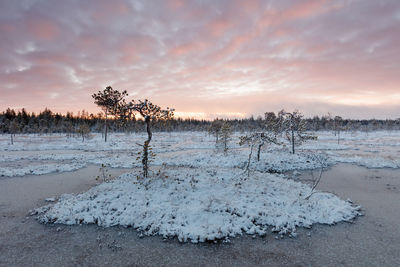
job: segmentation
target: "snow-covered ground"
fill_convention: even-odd
[[[137,134],[111,134],[106,144],[100,134],[96,134],[84,142],[79,138],[69,138],[64,135],[16,135],[14,145],[11,145],[9,135],[0,135],[0,176],[22,176],[28,174],[41,174],[76,170],[91,164],[104,164],[111,167],[131,168],[140,166],[140,162],[136,160],[137,152],[141,149],[140,145],[146,137],[144,133]],[[369,168],[400,168],[400,159],[396,156],[400,154],[400,132],[347,132],[341,133],[340,144],[337,144],[337,138],[330,132],[318,132],[318,140],[305,143],[298,149],[295,155],[288,154],[288,148],[276,147],[265,147],[261,155],[261,161],[252,161],[252,166],[258,171],[275,171],[279,172],[318,168],[320,164],[310,159],[309,154],[322,153],[328,155],[328,163],[332,165],[338,163],[351,163]],[[157,155],[151,164],[158,167],[164,163],[170,166],[193,167],[211,167],[242,168],[246,163],[249,151],[249,147],[239,147],[238,142],[239,133],[235,134],[230,143],[230,151],[226,155],[222,152],[215,149],[214,138],[203,132],[186,132],[182,133],[155,133],[151,145]]]
[[[101,184],[82,194],[61,196],[58,201],[36,211],[42,222],[71,224],[94,223],[103,226],[120,225],[134,227],[144,234],[151,235],[157,234],[167,237],[176,237],[181,241],[199,242],[232,237],[243,233],[265,235],[268,229],[282,234],[289,233],[294,236],[296,227],[310,227],[313,223],[333,224],[340,221],[350,221],[359,214],[359,208],[329,193],[317,192],[307,199],[311,192],[310,186],[289,179],[281,172],[320,168],[321,163],[315,155],[321,155],[326,159],[325,163],[331,165],[342,162],[352,163],[372,168],[400,168],[400,163],[396,156],[400,151],[400,132],[342,133],[340,145],[332,132],[318,132],[318,141],[311,141],[298,148],[295,155],[290,154],[287,147],[265,147],[261,154],[261,160],[252,159],[250,177],[244,171],[250,148],[238,146],[238,132],[232,139],[228,153],[215,148],[214,138],[202,132],[181,133],[155,133],[151,144],[156,155],[151,164],[150,180],[138,180],[139,168],[114,180]],[[43,136],[33,135],[16,136],[14,145],[9,144],[9,135],[0,135],[0,176],[18,176],[29,174],[69,171],[93,164],[127,168],[140,167],[140,162],[135,159],[145,138],[145,134],[112,134],[106,144],[99,133],[84,142],[77,138],[68,138],[62,135]]]
[[[138,181],[134,173],[125,174],[114,180],[95,187],[85,193],[77,195],[63,195],[55,205],[48,205],[36,211],[41,214],[40,221],[47,223],[75,224],[92,223],[106,227],[118,225],[135,228],[143,234],[150,235],[158,234],[166,237],[177,237],[179,241],[203,242],[207,240],[226,239],[243,233],[265,235],[270,230],[283,234],[296,235],[296,226],[309,227],[314,223],[333,224],[340,221],[349,221],[358,215],[359,208],[329,193],[316,193],[307,199],[311,192],[310,187],[302,183],[286,179],[283,175],[255,173],[248,178],[245,174],[231,169],[189,168],[175,167],[162,171],[162,174],[145,181]]]

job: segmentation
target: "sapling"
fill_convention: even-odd
[[[312,184],[310,194],[304,199],[309,200],[311,196],[315,193],[315,188],[317,187],[321,180],[324,170],[328,165],[326,156],[325,156],[318,154],[311,154],[309,155],[308,156],[309,160],[312,161],[317,162],[319,166],[319,169],[318,176],[314,176],[314,174],[315,173],[311,172],[311,178]]]
[[[250,147],[250,151],[249,153],[245,171],[247,172],[247,175],[249,178],[250,174],[250,165],[253,152],[253,151],[255,144],[253,139],[249,136],[240,136],[239,139],[240,139],[239,144],[241,146],[245,144],[249,145]]]

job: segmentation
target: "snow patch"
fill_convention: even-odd
[[[143,181],[138,181],[135,173],[125,174],[112,181],[101,184],[80,195],[64,195],[52,206],[39,209],[39,220],[44,223],[81,224],[95,224],[105,227],[118,225],[134,228],[146,235],[160,235],[166,238],[177,237],[180,242],[190,241],[195,243],[232,237],[243,234],[265,235],[268,229],[280,234],[295,233],[297,227],[310,227],[315,223],[332,224],[342,221],[352,221],[359,213],[360,209],[330,193],[317,192],[313,194],[309,200],[304,199],[311,193],[311,188],[307,185],[288,179],[283,175],[256,172],[248,178],[241,170],[235,169],[169,168],[163,171],[162,177],[156,177]]]

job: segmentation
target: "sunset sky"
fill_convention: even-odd
[[[307,116],[331,114],[351,118],[400,118],[400,0],[340,0],[336,1],[322,0],[301,1],[223,0],[186,1],[182,0],[112,0],[93,1],[73,0],[63,1],[29,0],[0,0],[0,112],[8,107],[38,112],[46,107],[56,112],[85,110],[95,113],[100,112],[90,95],[110,85],[117,90],[127,90],[131,98],[138,99],[148,98],[158,105],[176,108],[178,116],[200,117],[204,118],[257,116],[267,111],[300,109]]]

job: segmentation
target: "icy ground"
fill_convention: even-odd
[[[117,225],[136,228],[143,234],[177,238],[181,241],[201,242],[206,240],[225,239],[242,233],[264,235],[268,229],[283,234],[296,235],[296,227],[310,227],[313,223],[333,224],[340,221],[350,221],[359,214],[359,208],[329,193],[317,192],[307,199],[311,192],[310,186],[288,179],[282,172],[317,168],[321,165],[312,155],[323,154],[327,159],[327,164],[332,165],[340,162],[353,163],[371,168],[400,168],[400,161],[394,156],[400,151],[400,132],[342,133],[340,145],[332,132],[320,132],[318,140],[306,143],[293,155],[288,152],[288,148],[276,147],[264,147],[259,163],[253,158],[251,165],[252,172],[249,177],[243,170],[249,153],[249,147],[239,147],[237,143],[238,133],[233,137],[228,154],[215,148],[214,138],[202,132],[190,133],[154,133],[152,144],[156,157],[151,164],[152,168],[151,179],[138,180],[139,169],[108,182],[99,185],[80,195],[64,195],[56,202],[37,210],[41,222],[71,224],[92,223],[107,227]],[[7,135],[0,136],[0,176],[22,176],[26,174],[39,174],[74,170],[92,164],[129,168],[140,166],[136,158],[145,134],[112,134],[106,144],[99,134],[84,142],[77,138],[68,138],[62,135],[39,136],[35,135],[21,135],[16,137],[14,146],[9,144]]]
[[[10,145],[10,135],[0,135],[0,176],[22,176],[28,174],[43,174],[76,170],[91,164],[104,164],[111,167],[118,167],[127,168],[138,167],[140,162],[136,160],[137,153],[145,138],[145,134],[111,134],[107,143],[103,141],[101,134],[97,134],[83,143],[80,138],[69,138],[64,135],[54,134],[52,135],[16,135],[14,145]],[[282,172],[286,171],[319,168],[319,163],[309,158],[309,154],[322,153],[328,155],[328,164],[332,165],[338,163],[351,163],[370,168],[400,168],[400,160],[396,155],[400,155],[400,132],[383,132],[351,132],[341,133],[341,142],[337,145],[337,138],[330,132],[318,132],[318,140],[303,144],[295,155],[288,154],[288,148],[274,147],[265,147],[261,155],[261,161],[252,163],[253,167],[259,171]],[[202,132],[190,132],[186,133],[155,133],[151,144],[157,156],[152,163],[153,167],[165,163],[169,166],[194,167],[211,167],[242,168],[246,163],[249,151],[249,147],[238,147],[238,133],[232,139],[230,152],[226,155],[215,149],[214,138]]]

